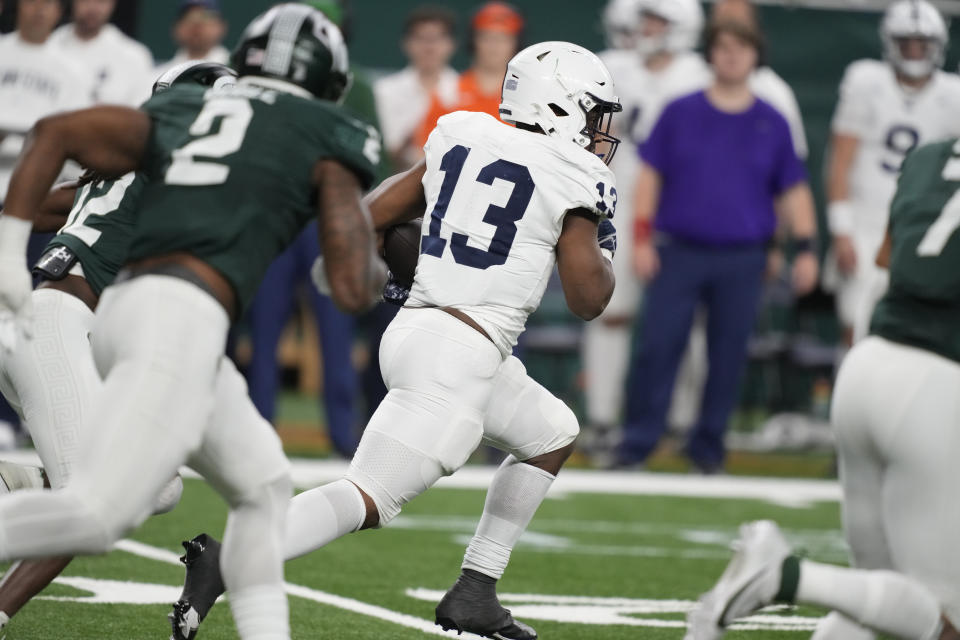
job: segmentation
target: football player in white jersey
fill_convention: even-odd
[[[614,120],[613,134],[624,141],[625,148],[615,156],[610,167],[616,177],[619,201],[629,207],[633,199],[633,189],[640,167],[637,146],[645,140],[663,107],[672,100],[707,85],[711,73],[700,55],[694,52],[704,21],[702,9],[696,0],[610,0],[603,14],[609,49],[599,54],[613,77],[624,109],[623,116]],[[614,259],[614,269],[618,284],[609,305],[599,320],[586,326],[582,351],[586,380],[586,408],[589,430],[585,435],[585,447],[597,463],[604,466],[609,462],[619,434],[614,429],[621,419],[625,378],[628,366],[634,315],[640,302],[641,286],[632,268],[632,233],[618,237],[620,245]]]
[[[81,426],[102,383],[96,369],[89,339],[100,291],[121,266],[131,237],[134,211],[143,183],[132,174],[113,182],[89,178],[82,187],[70,182],[51,192],[33,225],[36,232],[60,231],[35,268],[42,282],[32,294],[33,339],[17,341],[9,351],[0,344],[0,392],[17,410],[32,439],[43,466],[42,476],[33,468],[0,462],[0,476],[8,490],[48,486],[57,490],[65,485],[80,454]],[[72,559],[68,556],[16,562],[0,581],[0,630],[4,627],[28,600],[48,585]],[[157,80],[154,92],[165,90],[174,84],[197,83],[206,86],[233,86],[236,75],[229,67],[212,63],[186,63],[172,69]],[[179,475],[166,486],[153,505],[154,513],[166,513],[178,503],[183,486]],[[81,242],[86,248],[83,258],[69,248]]]
[[[960,77],[941,70],[948,38],[945,22],[935,7],[925,0],[898,0],[885,12],[880,28],[885,60],[864,59],[853,62],[846,70],[840,86],[840,96],[833,119],[828,184],[828,221],[833,240],[834,260],[829,261],[824,275],[825,284],[836,289],[838,313],[848,345],[852,342],[858,317],[869,315],[871,305],[870,290],[883,292],[884,286],[876,287],[876,281],[885,277],[872,260],[881,244],[887,223],[888,209],[903,158],[917,145],[960,135]]]
[[[537,632],[514,619],[498,602],[495,591],[517,539],[527,526],[572,448],[579,429],[571,410],[531,378],[511,352],[530,314],[538,307],[554,265],[558,266],[568,307],[586,321],[601,314],[615,288],[611,261],[617,236],[610,221],[617,199],[614,177],[606,165],[619,141],[608,134],[612,113],[621,110],[609,72],[594,54],[569,42],[543,42],[522,50],[508,64],[500,108],[502,123],[488,114],[460,111],[442,117],[427,141],[425,161],[385,182],[366,198],[377,231],[423,216],[420,256],[408,300],[385,332],[379,356],[388,394],[372,417],[345,478],[295,496],[287,512],[286,558],[301,556],[353,531],[386,525],[412,499],[462,466],[482,440],[509,453],[492,480],[479,526],[465,553],[460,577],[435,610],[439,625],[495,638],[535,640]],[[175,638],[194,638],[198,616],[186,596],[173,615]],[[215,582],[216,563],[198,558],[196,585]],[[208,598],[210,586],[197,586],[197,592]]]

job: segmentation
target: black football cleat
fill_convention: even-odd
[[[510,611],[501,605],[496,595],[494,579],[466,568],[453,586],[449,589],[435,609],[436,618],[435,622],[445,630],[456,630],[458,635],[465,631],[496,640],[534,640],[538,638],[536,631],[527,625],[514,619]]]
[[[205,617],[217,599],[225,590],[219,567],[220,544],[217,540],[206,534],[200,534],[191,540],[181,542],[186,552],[180,559],[186,567],[185,585],[180,598],[173,606],[173,610],[168,616],[172,629],[171,640],[193,640],[197,635],[200,623]]]

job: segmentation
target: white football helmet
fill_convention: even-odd
[[[637,51],[645,58],[662,52],[677,53],[692,50],[697,46],[704,24],[704,13],[698,0],[641,0],[639,4],[640,14],[640,36],[637,42]],[[643,16],[648,14],[656,16],[668,22],[667,31],[661,36],[653,38],[642,36]]]
[[[528,47],[521,51],[508,63],[499,110],[501,120],[511,124],[522,124],[539,128],[548,136],[570,140],[596,154],[609,164],[620,141],[608,134],[612,113],[621,111],[622,107],[616,95],[612,76],[597,56],[581,46],[566,42],[543,42]],[[602,143],[609,145],[609,149],[599,153],[596,147]]]
[[[639,35],[640,11],[641,0],[608,0],[602,15],[603,28],[607,45],[610,49],[626,50],[634,49]]]
[[[899,0],[888,8],[882,20],[880,32],[884,47],[885,56],[898,72],[910,78],[926,78],[943,65],[948,37],[947,26],[939,11],[926,0]],[[898,41],[904,38],[921,38],[927,41],[926,55],[921,59],[908,59],[904,58]]]

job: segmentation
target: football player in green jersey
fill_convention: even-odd
[[[886,240],[877,257],[877,266],[889,268],[889,289],[873,310],[869,336],[852,347],[838,373],[831,415],[837,438],[845,535],[851,550],[851,569],[797,558],[773,521],[744,524],[733,562],[689,618],[688,640],[712,640],[721,636],[726,625],[772,602],[800,603],[831,609],[813,636],[818,640],[871,640],[879,634],[911,640],[958,640],[960,619],[960,510],[957,506],[956,466],[960,450],[960,233],[960,141],[954,139],[920,147],[906,157],[891,206]]]
[[[21,261],[31,220],[66,158],[110,177],[138,169],[146,178],[127,266],[99,300],[91,338],[104,387],[87,421],[80,456],[65,489],[0,497],[0,559],[102,552],[150,513],[149,504],[181,464],[187,462],[215,486],[231,507],[223,546],[222,570],[241,639],[289,639],[281,550],[284,517],[291,490],[288,466],[276,435],[259,417],[236,370],[224,365],[224,346],[229,324],[246,306],[268,264],[312,217],[318,215],[334,301],[350,312],[364,309],[383,286],[386,269],[376,254],[369,215],[360,201],[378,159],[379,138],[335,104],[348,83],[346,50],[338,29],[314,9],[298,4],[281,4],[251,22],[232,58],[240,77],[236,87],[214,91],[184,86],[156,95],[139,110],[101,107],[46,119],[35,127],[20,158],[0,224],[0,308],[23,319],[30,288]]]
[[[88,335],[92,327],[96,303],[103,288],[113,280],[126,258],[135,220],[135,210],[144,179],[132,173],[116,180],[85,180],[83,185],[68,183],[52,191],[34,222],[34,231],[60,231],[49,244],[34,271],[42,280],[32,295],[35,330],[32,340],[19,342],[7,356],[0,359],[0,392],[17,408],[39,454],[50,488],[63,488],[76,461],[82,420],[102,382],[96,371]],[[69,556],[20,562],[11,567],[0,582],[0,630],[4,627],[26,602],[47,585],[70,562]],[[236,72],[221,64],[189,61],[166,72],[154,85],[154,94],[176,84],[191,83],[207,87],[235,85]],[[0,475],[8,489],[43,486],[44,476],[8,462],[0,463]],[[153,513],[164,513],[175,507],[183,487],[178,475],[162,492],[153,506]]]

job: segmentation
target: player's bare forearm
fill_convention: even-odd
[[[615,280],[611,262],[603,257],[597,242],[597,231],[598,219],[595,213],[579,209],[568,212],[564,220],[563,227],[557,246],[557,263],[562,286],[567,304],[573,313],[584,320],[591,320],[601,314],[606,307],[614,290]]]
[[[319,225],[321,245],[333,300],[340,309],[350,313],[359,313],[370,307],[379,295],[386,280],[386,266],[375,252],[375,238],[369,212],[361,199],[362,191],[359,181],[352,171],[334,160],[320,160],[315,169],[315,182],[318,188]]]
[[[121,107],[98,107],[45,118],[39,121],[28,135],[22,152],[12,175],[4,213],[31,221],[44,201],[67,160],[72,160],[107,177],[118,176],[138,168],[149,138],[151,125],[149,116],[137,110]]]
[[[73,205],[78,186],[77,182],[68,182],[56,186],[51,190],[38,211],[34,221],[33,228],[35,232],[47,233],[57,231],[65,224]]]
[[[817,232],[816,214],[814,202],[811,190],[806,182],[800,182],[789,188],[778,197],[776,203],[776,208],[781,218],[786,220],[789,225],[792,236],[798,239],[815,239]]]
[[[425,160],[421,160],[413,167],[406,171],[390,177],[365,197],[364,201],[369,208],[375,231],[380,232],[390,227],[418,218],[424,214],[426,207],[426,199],[423,189],[422,180],[426,170]]]

